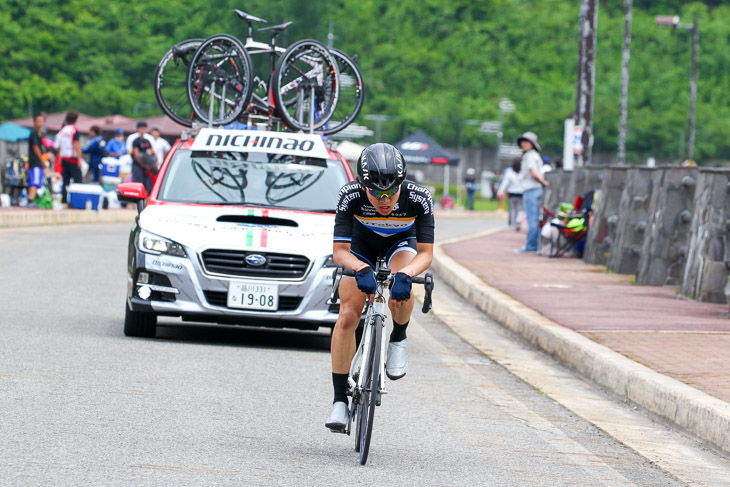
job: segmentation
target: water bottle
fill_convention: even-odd
[[[23,188],[23,189],[20,196],[19,202],[19,206],[24,207],[28,206],[28,193],[26,188]]]

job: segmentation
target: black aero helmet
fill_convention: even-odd
[[[406,177],[406,164],[400,151],[395,147],[389,144],[383,143],[377,143],[369,146],[364,149],[359,158],[357,168],[358,179],[366,188],[383,191],[386,191],[400,185]]]

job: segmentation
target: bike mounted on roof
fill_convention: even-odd
[[[155,76],[155,92],[158,102],[165,113],[179,124],[190,127],[197,121],[212,126],[227,125],[237,121],[249,127],[257,123],[265,123],[268,130],[283,126],[293,131],[320,132],[324,135],[333,135],[346,127],[359,115],[364,99],[364,81],[355,59],[336,49],[329,49],[316,40],[300,40],[285,49],[276,45],[276,37],[293,23],[289,22],[273,26],[260,28],[256,32],[271,32],[269,43],[259,42],[253,39],[254,24],[268,22],[235,8],[234,13],[249,25],[245,42],[227,34],[218,34],[206,39],[190,39],[177,44],[167,51],[158,64]],[[253,73],[252,56],[268,56],[269,60],[268,74],[263,78]]]

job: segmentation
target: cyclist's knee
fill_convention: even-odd
[[[349,331],[350,330],[354,330],[357,326],[360,320],[361,314],[361,310],[357,310],[352,307],[341,307],[339,315],[336,325],[338,328]]]

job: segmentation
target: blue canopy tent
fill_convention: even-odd
[[[27,140],[30,136],[31,132],[30,128],[23,127],[12,122],[8,122],[0,125],[0,139],[10,142],[17,142],[21,140]]]

